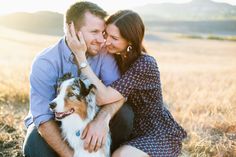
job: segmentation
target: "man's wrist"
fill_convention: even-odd
[[[105,111],[102,111],[102,109],[96,117],[95,120],[102,121],[104,121],[108,126],[111,119],[111,115]]]
[[[73,157],[74,156],[74,152],[69,146],[65,148],[63,153],[64,154],[60,156],[62,157]]]
[[[104,120],[108,126],[109,124],[111,119],[111,115],[109,113],[105,115],[107,116],[104,117]]]

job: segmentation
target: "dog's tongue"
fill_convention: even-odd
[[[64,112],[55,112],[55,115],[56,119],[62,119],[71,114],[75,111],[74,110],[73,108],[68,111]]]

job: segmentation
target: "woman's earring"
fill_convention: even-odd
[[[127,52],[130,52],[132,50],[132,46],[130,44],[127,48]]]

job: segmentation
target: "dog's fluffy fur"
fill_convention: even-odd
[[[93,120],[98,110],[96,103],[94,89],[95,91],[95,86],[91,84],[87,78],[83,77],[77,78],[71,78],[67,80],[63,81],[59,87],[58,95],[50,104],[50,108],[55,114],[55,118],[61,122],[62,136],[67,140],[69,144],[74,150],[74,157],[110,157],[110,145],[111,141],[110,134],[108,134],[107,140],[105,145],[100,149],[96,152],[90,153],[86,150],[84,150],[84,142],[80,136],[87,125],[91,120]]]

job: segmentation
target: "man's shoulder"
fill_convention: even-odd
[[[49,60],[54,58],[59,55],[59,51],[60,41],[51,46],[39,52],[37,56],[36,55],[35,59],[49,59]]]
[[[32,64],[36,64],[35,63],[44,61],[45,63],[45,61],[48,62],[53,62],[58,61],[58,59],[60,55],[59,48],[60,50],[60,42],[61,40],[58,41],[58,42],[53,45],[52,45],[41,51],[35,56],[33,61]]]
[[[50,67],[56,65],[54,64],[57,64],[55,63],[60,61],[59,56],[60,55],[59,52],[60,41],[51,46],[43,50],[36,55],[32,62],[32,70],[35,69],[46,69],[50,70]]]

